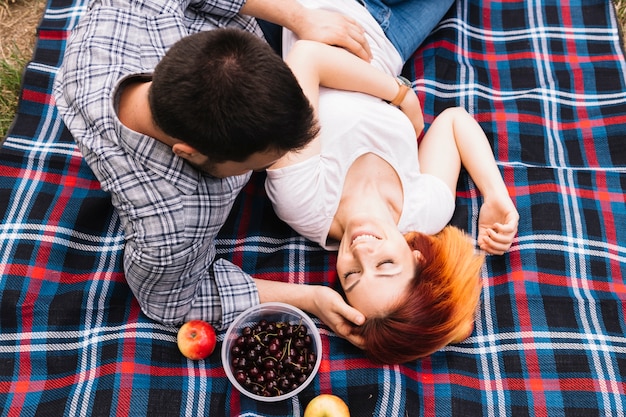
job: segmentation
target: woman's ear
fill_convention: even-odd
[[[418,250],[413,250],[412,253],[417,263],[420,264],[424,261],[424,257],[420,251]]]
[[[189,160],[199,153],[195,148],[183,142],[177,142],[172,147],[172,151],[178,156],[184,159]]]

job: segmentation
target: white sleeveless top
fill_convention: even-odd
[[[359,93],[321,88],[320,90],[318,116],[321,127],[321,154],[287,167],[267,171],[265,188],[278,216],[301,235],[319,244],[326,249],[333,250],[338,247],[338,242],[327,240],[328,233],[340,200],[346,175],[354,160],[367,153],[373,153],[385,160],[393,167],[401,181],[404,196],[403,209],[397,226],[401,232],[416,231],[434,235],[445,227],[451,218],[455,207],[454,197],[446,184],[434,176],[420,173],[417,155],[417,142],[413,126],[403,112],[375,97]],[[366,30],[374,58],[372,62],[379,68],[393,76],[400,73],[402,65],[400,56],[385,36],[377,23],[366,10],[355,1],[341,1],[333,3],[327,0],[302,3],[320,5],[324,8],[341,12],[356,18]],[[286,30],[282,40],[286,52],[295,40],[295,36]]]

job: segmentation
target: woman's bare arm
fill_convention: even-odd
[[[454,195],[462,164],[464,166],[484,197],[484,202],[479,214],[479,230],[478,243],[483,250],[493,254],[502,254],[508,250],[517,231],[519,215],[509,195],[508,191],[498,168],[486,135],[478,123],[463,108],[452,108],[444,111],[436,118],[422,140],[418,153],[421,172],[433,175],[443,180]]]
[[[343,49],[313,41],[299,40],[294,45],[285,58],[285,60],[298,80],[303,91],[317,112],[320,86],[335,89],[359,92],[371,95],[390,102],[395,98],[401,88],[396,77],[387,74],[370,64]],[[420,134],[424,125],[422,112],[418,97],[413,90],[409,88],[404,98],[399,104],[400,109],[409,117],[416,131],[416,136]],[[296,163],[320,152],[319,141],[314,140],[305,148],[287,155],[271,168],[277,168]]]

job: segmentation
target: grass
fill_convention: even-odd
[[[36,27],[41,18],[47,0],[0,0],[0,144],[13,120],[17,107],[23,69],[31,58],[34,44]]]
[[[21,85],[21,78],[23,69],[29,58],[19,51],[15,50],[8,58],[0,60],[0,140],[5,137],[8,129],[13,120],[17,108],[19,93]]]
[[[626,28],[626,0],[613,0],[614,5],[615,3],[616,13],[619,21],[623,31],[623,33]]]
[[[16,112],[21,84],[21,78],[24,67],[30,59],[33,50],[27,49],[21,49],[11,45],[2,45],[3,49],[0,59],[0,145],[12,122]],[[616,8],[616,12],[622,28],[626,28],[626,0],[612,0]],[[2,19],[8,19],[7,14],[1,12],[8,12],[16,0],[0,0],[0,15]],[[7,55],[5,49],[9,50]]]

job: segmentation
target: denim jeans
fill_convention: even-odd
[[[364,5],[381,26],[386,35],[395,46],[404,61],[408,60],[429,34],[435,28],[454,2],[454,0],[357,0]]]

